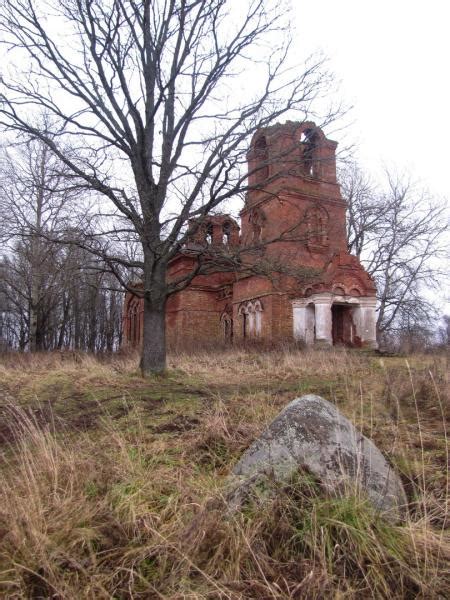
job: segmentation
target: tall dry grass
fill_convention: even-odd
[[[161,403],[172,421],[160,423],[160,407],[152,413],[126,393],[134,385],[145,386],[159,398],[168,380],[157,380],[144,384],[137,378],[135,356],[101,363],[87,357],[61,363],[58,358],[30,358],[28,376],[15,365],[3,366],[8,397],[2,411],[12,433],[9,443],[3,446],[0,467],[0,596],[7,598],[444,598],[450,596],[449,496],[446,381],[441,358],[384,359],[344,352],[286,352],[225,352],[211,360],[207,354],[171,356],[171,366],[176,369],[168,378],[179,388],[201,391],[204,402],[190,423],[185,418],[189,407],[177,401]],[[252,499],[240,514],[229,515],[224,499],[227,474],[237,457],[296,391],[298,385],[305,391],[323,388],[355,422],[379,444],[402,472],[409,496],[409,514],[405,523],[394,525],[382,521],[363,498],[350,495],[337,498],[325,497],[316,482],[304,474],[276,489],[270,500]],[[17,380],[62,372],[76,384],[105,386],[107,380],[122,389],[129,411],[118,420],[105,411],[94,429],[79,433],[60,425],[57,413],[44,424],[33,417],[28,406],[21,408]],[[175,433],[166,425],[183,424]]]

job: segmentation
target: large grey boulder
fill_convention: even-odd
[[[348,487],[353,490],[358,489],[365,494],[377,510],[392,521],[400,520],[404,513],[406,504],[406,496],[400,479],[373,442],[361,434],[345,416],[331,403],[316,395],[306,395],[289,403],[262,434],[247,450],[233,469],[233,475],[240,477],[231,496],[231,504],[238,504],[252,486],[266,476],[280,482],[285,481],[299,470],[306,470],[317,478],[329,493],[342,493]]]

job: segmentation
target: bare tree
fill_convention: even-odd
[[[101,263],[93,260],[92,255],[73,245],[67,246],[46,241],[45,261],[40,268],[37,304],[33,307],[31,303],[33,288],[33,260],[30,254],[31,244],[17,242],[12,245],[0,265],[0,348],[26,350],[85,350],[93,352],[113,351],[119,347],[121,336],[123,291],[118,289],[117,282]],[[36,326],[31,319],[36,312],[38,316]]]
[[[57,296],[55,292],[59,282],[61,263],[58,250],[54,245],[46,243],[43,236],[46,232],[55,231],[65,226],[71,200],[73,196],[65,184],[64,169],[47,146],[39,140],[31,139],[3,154],[1,164],[0,203],[0,211],[2,215],[2,238],[15,242],[9,252],[16,255],[17,260],[9,260],[9,280],[8,288],[26,299],[28,306],[28,345],[31,351],[43,349],[43,334],[54,300],[50,300],[50,295]],[[20,282],[27,284],[21,286]]]
[[[338,170],[343,194],[347,201],[347,239],[349,252],[360,258],[370,240],[376,233],[383,215],[383,203],[381,203],[376,189],[373,183],[367,175],[353,162]]]
[[[16,144],[2,155],[0,163],[0,236],[4,244],[4,252],[0,290],[3,299],[4,345],[32,351],[67,347],[88,349],[92,351],[113,348],[120,329],[120,299],[124,295],[112,288],[110,275],[105,272],[105,265],[75,245],[63,242],[69,231],[72,240],[85,240],[84,232],[75,233],[79,218],[75,210],[75,202],[79,209],[86,206],[83,198],[67,176],[67,170],[43,142],[34,138],[22,144]],[[72,329],[76,330],[78,335],[72,336]],[[108,332],[101,330],[108,327]]]
[[[301,68],[289,63],[289,15],[287,5],[266,0],[244,0],[241,4],[226,0],[57,0],[4,0],[0,15],[0,28],[11,53],[30,67],[3,79],[0,109],[3,125],[10,130],[35,135],[69,168],[81,187],[102,195],[108,218],[102,234],[91,248],[111,269],[124,285],[144,298],[144,325],[141,367],[143,374],[162,371],[166,365],[165,310],[167,297],[189,283],[201,266],[183,279],[168,283],[167,266],[186,241],[188,220],[205,216],[225,201],[248,189],[244,157],[250,135],[287,114],[298,120],[304,119],[313,100],[322,94],[329,81],[319,60]],[[34,107],[44,108],[54,119],[56,136],[37,126],[31,114]],[[142,271],[143,289],[133,289],[121,275],[121,267]],[[140,252],[132,258],[109,240],[126,237],[131,244],[140,243]]]
[[[409,180],[386,173],[387,182],[386,191],[380,192],[357,167],[353,165],[341,172],[342,190],[348,204],[348,236],[349,250],[357,254],[376,281],[379,301],[377,327],[379,342],[384,343],[389,335],[411,334],[428,330],[437,319],[437,307],[433,299],[445,276],[441,265],[446,253],[445,234],[448,230],[448,215],[445,206]]]
[[[8,262],[3,258],[0,263],[0,349],[3,351],[13,348],[25,349],[26,340],[26,327],[27,319],[24,304],[20,295],[13,288],[9,288],[8,282],[11,278],[10,270]]]
[[[438,344],[444,348],[450,349],[450,315],[446,314],[443,318],[441,325],[438,330]]]

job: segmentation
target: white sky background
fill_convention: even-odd
[[[329,58],[329,66],[340,83],[339,95],[346,104],[354,106],[345,120],[350,122],[346,131],[330,136],[341,142],[343,138],[356,145],[355,153],[364,167],[378,179],[384,166],[400,172],[408,172],[433,193],[441,197],[450,196],[450,67],[450,0],[442,0],[291,0],[295,16],[296,44],[298,55],[304,56],[318,50]]]

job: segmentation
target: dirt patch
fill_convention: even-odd
[[[154,413],[158,409],[164,408],[164,403],[168,401],[167,398],[161,397],[141,397],[140,400],[143,409],[150,412]]]
[[[108,407],[103,406],[108,401],[118,397],[112,397],[107,399],[103,399],[100,406],[99,401],[94,401],[83,398],[77,399],[77,401],[71,408],[70,413],[63,415],[62,421],[66,429],[75,430],[87,430],[97,427],[101,418],[106,416],[114,420],[116,420],[128,415],[132,407],[125,404],[115,405]]]
[[[100,410],[90,410],[87,412],[81,413],[70,417],[65,421],[66,427],[76,431],[82,431],[95,428],[97,426],[99,418],[105,414]],[[115,414],[113,418],[117,418]]]
[[[194,429],[201,421],[197,418],[183,415],[179,415],[171,421],[157,426],[151,426],[150,429],[155,433],[181,433],[190,430]]]

